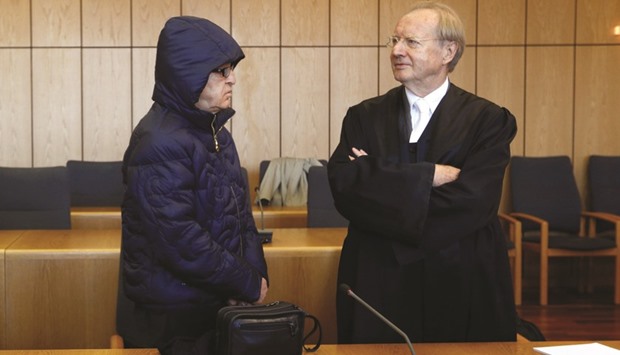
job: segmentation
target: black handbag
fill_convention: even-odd
[[[216,355],[244,355],[248,354],[257,355],[301,355],[303,350],[314,352],[320,347],[322,332],[319,320],[295,305],[284,301],[279,301],[268,304],[262,305],[234,306],[226,306],[219,310],[216,322]],[[318,329],[318,339],[312,348],[306,347],[305,342]],[[304,337],[305,318],[311,318],[314,322],[313,329]]]

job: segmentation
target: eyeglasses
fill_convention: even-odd
[[[388,41],[386,44],[387,47],[392,48],[396,46],[403,39],[405,43],[408,48],[413,49],[418,49],[422,47],[422,42],[426,41],[439,40],[438,38],[418,39],[411,37],[406,37],[402,38],[397,36],[390,36],[389,38],[388,36]]]
[[[218,68],[212,71],[218,73],[224,77],[224,78],[228,78],[230,75],[234,70],[234,66],[232,65],[222,68]]]

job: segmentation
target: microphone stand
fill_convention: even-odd
[[[412,355],[416,355],[411,342],[407,335],[400,329],[376,310],[355,294],[347,284],[341,284],[339,288],[349,296],[353,298],[381,320],[396,332],[402,337],[404,338],[410,350]]]
[[[273,231],[265,229],[264,222],[264,211],[261,199],[259,195],[260,191],[258,187],[257,188],[256,186],[255,191],[257,194],[257,202],[259,206],[260,212],[260,219],[261,227],[262,228],[258,229],[258,233],[261,238],[262,243],[270,243],[272,240]]]

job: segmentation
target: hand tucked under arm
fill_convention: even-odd
[[[438,187],[447,183],[455,181],[458,177],[460,173],[460,169],[447,165],[435,164],[435,171],[433,181],[433,187]]]

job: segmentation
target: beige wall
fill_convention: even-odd
[[[384,42],[398,19],[414,2],[399,0],[0,0],[0,166],[41,166],[64,165],[68,159],[99,160],[120,160],[132,129],[151,104],[155,47],[159,31],[167,18],[180,14],[207,17],[232,33],[246,51],[247,57],[238,68],[234,104],[237,114],[230,125],[237,143],[242,164],[248,168],[252,185],[256,185],[259,160],[283,156],[328,158],[337,143],[341,121],[347,108],[365,98],[380,94],[397,84],[392,78]],[[512,146],[515,156],[569,155],[574,159],[577,178],[584,192],[586,157],[591,154],[620,155],[620,36],[613,36],[613,27],[620,24],[620,0],[448,0],[465,21],[469,47],[451,79],[458,85],[509,108],[518,119],[519,132]]]

